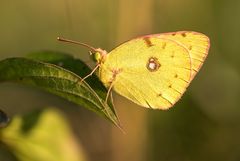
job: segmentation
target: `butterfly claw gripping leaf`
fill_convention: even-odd
[[[106,87],[111,88],[119,94],[140,105],[148,108],[159,109],[167,109],[171,107],[179,100],[194,77],[202,65],[208,53],[210,42],[208,37],[200,33],[189,31],[181,31],[177,32],[158,34],[143,36],[127,41],[106,54],[105,50],[90,48],[95,50],[94,56],[99,66],[99,77]]]

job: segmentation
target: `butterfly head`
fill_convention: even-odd
[[[94,50],[94,53],[90,52],[90,56],[91,56],[93,60],[99,64],[103,63],[106,57],[107,53],[108,52],[100,48],[98,48]]]

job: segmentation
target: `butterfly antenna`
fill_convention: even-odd
[[[99,51],[95,48],[87,44],[79,42],[72,40],[66,39],[61,37],[57,37],[57,40],[60,41],[64,42],[71,43],[79,45],[86,47],[95,52],[97,52]]]

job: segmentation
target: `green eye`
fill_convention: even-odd
[[[92,57],[95,62],[99,62],[101,58],[101,54],[99,52],[95,52],[97,53],[92,54]]]

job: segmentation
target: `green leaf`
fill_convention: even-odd
[[[4,143],[9,150],[17,157],[19,161],[64,161],[68,160],[73,161],[86,161],[86,158],[81,147],[78,143],[64,117],[57,109],[49,108],[44,108],[44,110],[37,110],[22,116],[15,116],[12,120],[8,126],[0,131],[0,141]]]
[[[88,79],[86,81],[80,82],[81,78],[82,77],[90,73],[91,71],[81,60],[75,59],[69,55],[57,52],[51,52],[40,52],[28,55],[28,58],[10,58],[0,61],[0,82],[15,82],[39,87],[51,93],[55,94],[64,98],[70,101],[83,106],[103,116],[111,121],[116,125],[120,127],[119,121],[115,112],[113,104],[111,98],[106,104],[105,101],[107,90],[95,75],[92,76]]]
[[[80,77],[82,78],[91,73],[92,69],[89,68],[82,60],[78,59],[76,59],[72,56],[65,53],[52,51],[44,51],[42,52],[38,52],[32,53],[27,55],[27,58],[29,58],[43,62],[54,64],[70,71],[76,74]],[[96,93],[104,100],[105,100],[107,92],[107,90],[105,87],[95,74],[92,75],[85,80]],[[109,104],[111,104],[110,106],[114,112],[115,113],[113,106],[112,100],[110,100]]]

